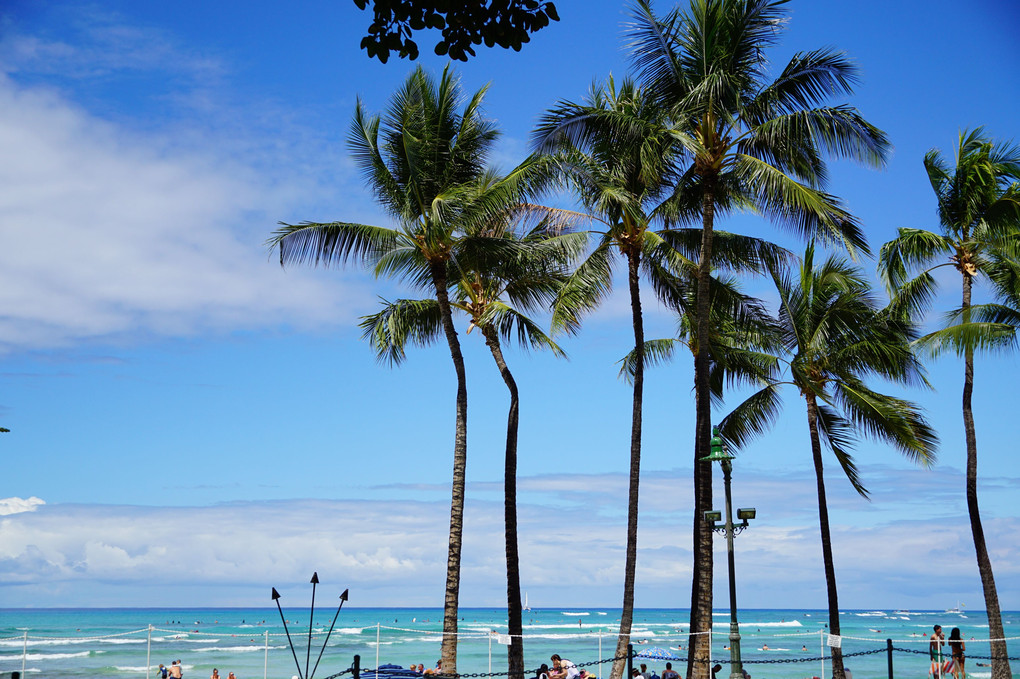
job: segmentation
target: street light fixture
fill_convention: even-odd
[[[710,523],[713,530],[726,535],[727,545],[730,609],[731,618],[729,639],[730,643],[731,669],[730,679],[743,679],[743,671],[740,653],[740,638],[737,614],[734,553],[733,542],[734,536],[748,527],[749,520],[754,519],[757,511],[753,508],[739,508],[737,516],[741,523],[734,525],[732,513],[731,488],[732,457],[724,450],[724,444],[717,427],[713,427],[713,436],[710,443],[710,455],[702,458],[701,461],[720,462],[724,474],[725,506],[726,521],[721,525],[721,512],[714,510],[704,512],[704,519]]]

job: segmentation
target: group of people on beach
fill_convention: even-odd
[[[930,665],[929,674],[935,679],[941,679],[949,675],[957,679],[966,678],[965,665],[965,643],[962,638],[960,629],[956,626],[952,629],[948,640],[945,639],[941,625],[935,624],[929,643]],[[950,648],[950,658],[945,659],[943,649],[947,642]]]
[[[181,660],[177,659],[172,661],[169,668],[161,663],[158,668],[158,679],[182,679],[183,675]],[[210,679],[221,679],[218,669],[214,667]],[[234,672],[229,672],[227,679],[237,679]]]
[[[162,664],[159,665],[158,669],[159,679],[182,679],[183,673],[182,667],[180,659],[171,661],[171,665],[169,668]]]
[[[552,663],[552,667],[543,663],[538,670],[536,679],[596,679],[594,675],[578,668],[575,663],[567,659],[563,658],[558,654],[553,654],[550,659]]]
[[[442,659],[437,660],[435,668],[430,668],[426,669],[423,664],[418,664],[416,665],[412,663],[409,667],[409,669],[419,675],[430,675],[441,674],[442,664]]]

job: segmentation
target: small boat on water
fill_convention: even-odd
[[[956,608],[950,608],[945,610],[944,613],[949,614],[960,614],[963,612],[962,609],[964,605],[958,602]]]

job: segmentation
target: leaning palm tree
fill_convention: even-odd
[[[467,395],[465,367],[448,294],[450,264],[462,235],[474,224],[483,224],[507,210],[541,182],[541,163],[532,158],[480,191],[486,159],[499,135],[493,123],[483,117],[481,106],[486,87],[464,100],[459,83],[447,67],[438,82],[419,66],[393,96],[385,117],[368,114],[359,99],[348,140],[356,163],[380,204],[398,224],[393,228],[346,222],[282,224],[267,243],[279,253],[281,263],[310,263],[323,266],[343,265],[352,259],[373,266],[376,274],[395,276],[432,295],[438,307],[440,325],[449,347],[457,382],[453,475],[441,659],[444,673],[456,673],[458,612],[467,444]]]
[[[461,240],[458,259],[451,266],[450,276],[453,287],[452,308],[466,315],[470,321],[467,333],[479,329],[510,394],[505,450],[504,491],[505,546],[507,567],[508,631],[512,641],[508,646],[508,675],[514,679],[524,679],[523,629],[516,502],[519,414],[519,390],[503,354],[502,342],[514,339],[524,348],[547,348],[558,356],[565,356],[562,349],[525,313],[549,307],[563,282],[565,266],[581,252],[583,234],[549,235],[550,220],[544,220],[541,225],[523,238],[519,238],[503,223]],[[442,332],[441,313],[436,299],[406,300],[385,303],[381,312],[364,317],[361,326],[380,358],[395,365],[404,361],[407,344],[427,345],[437,340]]]
[[[623,599],[618,644],[610,677],[618,679],[622,676],[632,627],[636,565],[643,392],[644,335],[639,282],[641,274],[663,243],[651,225],[675,175],[675,144],[662,107],[627,79],[618,90],[612,77],[603,85],[593,87],[586,102],[579,104],[563,100],[543,116],[534,135],[536,149],[554,155],[563,175],[573,187],[583,207],[606,228],[598,234],[596,246],[565,283],[554,305],[553,329],[576,331],[583,316],[595,308],[611,292],[613,261],[619,253],[626,262],[634,338],[634,358],[626,550]]]
[[[693,0],[687,9],[676,8],[661,19],[654,14],[650,0],[635,0],[629,41],[639,81],[668,107],[678,140],[691,160],[677,186],[677,200],[700,218],[702,232],[698,276],[698,335],[708,337],[710,321],[708,288],[713,259],[713,233],[716,217],[736,209],[751,208],[807,237],[815,236],[840,244],[852,252],[868,250],[859,226],[834,196],[825,191],[826,176],[825,155],[850,158],[874,166],[882,166],[889,145],[884,135],[851,106],[826,104],[830,97],[850,95],[857,80],[856,69],[844,54],[827,48],[796,54],[774,80],[767,79],[765,49],[777,42],[785,19],[784,0]],[[688,676],[707,679],[712,598],[712,533],[701,517],[711,505],[711,463],[699,461],[708,455],[711,427],[708,345],[701,343],[696,361],[696,388],[694,566],[691,605],[691,631],[696,633],[690,643]]]
[[[835,256],[815,267],[813,243],[797,269],[769,267],[778,295],[778,325],[784,349],[780,359],[785,366],[786,379],[769,378],[767,385],[736,408],[722,423],[731,443],[738,448],[763,432],[779,413],[783,385],[794,386],[804,401],[816,483],[823,562],[827,592],[830,635],[840,634],[839,608],[823,471],[822,443],[831,450],[854,489],[864,497],[868,496],[851,453],[855,437],[861,434],[888,443],[910,459],[927,466],[935,461],[936,436],[914,403],[873,390],[866,381],[876,377],[903,384],[926,385],[922,368],[909,346],[914,332],[910,324],[878,307],[864,273]],[[845,672],[840,648],[832,647],[833,677],[843,679]]]
[[[975,280],[990,277],[995,293],[1008,298],[1013,284],[1009,282],[1018,260],[1017,242],[1020,237],[1020,146],[993,142],[981,128],[960,134],[955,167],[951,166],[936,148],[926,154],[924,164],[937,200],[940,232],[900,227],[897,238],[881,247],[879,271],[905,311],[924,311],[935,296],[936,280],[932,272],[941,267],[954,267],[962,280],[962,303],[944,326],[919,340],[936,356],[948,350],[964,357],[963,417],[966,442],[966,497],[972,533],[989,622],[993,678],[1005,679],[1011,675],[994,577],[981,522],[977,493],[977,446],[972,404],[975,351],[1000,347],[1015,341],[1015,324],[982,321],[972,315],[972,297]]]

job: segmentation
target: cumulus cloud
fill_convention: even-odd
[[[44,500],[34,496],[25,499],[18,497],[0,498],[0,515],[8,515],[34,511],[40,506],[46,504]]]
[[[80,110],[53,91],[22,87],[0,74],[0,139],[9,160],[0,167],[0,230],[6,246],[0,254],[0,332],[6,348],[59,346],[76,340],[129,333],[186,336],[199,331],[265,327],[283,323],[336,322],[351,313],[342,291],[301,271],[283,272],[269,260],[262,243],[275,221],[266,209],[279,199],[245,163],[196,148],[182,149],[157,136],[129,132]]]
[[[183,593],[204,587],[204,604],[250,605],[261,599],[269,586],[305,582],[312,571],[359,594],[360,605],[441,605],[449,516],[448,500],[406,500],[393,491],[389,499],[260,501],[227,503],[204,507],[145,507],[48,504],[0,519],[0,575],[8,605],[97,605],[95,591],[133,591],[136,605],[188,604]],[[933,520],[917,517],[863,526],[855,523],[851,514],[832,508],[832,533],[841,603],[847,607],[930,605],[933,598],[979,600],[980,588],[965,513]],[[613,605],[618,600],[623,574],[626,517],[608,502],[546,503],[533,493],[518,506],[522,581],[534,599],[565,605]],[[779,497],[758,502],[759,517],[736,541],[742,606],[824,606],[825,594],[816,516],[784,517]],[[684,606],[691,580],[690,505],[682,502],[673,512],[653,511],[641,515],[638,564],[638,605]],[[499,604],[505,592],[502,502],[478,499],[478,493],[469,487],[462,572],[462,601],[465,606]],[[1015,586],[1020,550],[1012,537],[1020,526],[1015,519],[988,517],[984,526],[995,562],[1003,607],[1014,607],[1020,592]],[[587,480],[623,501],[613,486],[625,486],[626,477],[575,475],[558,483],[552,478],[523,478],[523,486],[541,487],[546,495],[573,491]],[[717,595],[725,598],[725,561],[720,540],[717,552]],[[794,496],[810,487],[811,479],[785,482]],[[666,491],[670,483],[658,478],[647,490]]]

